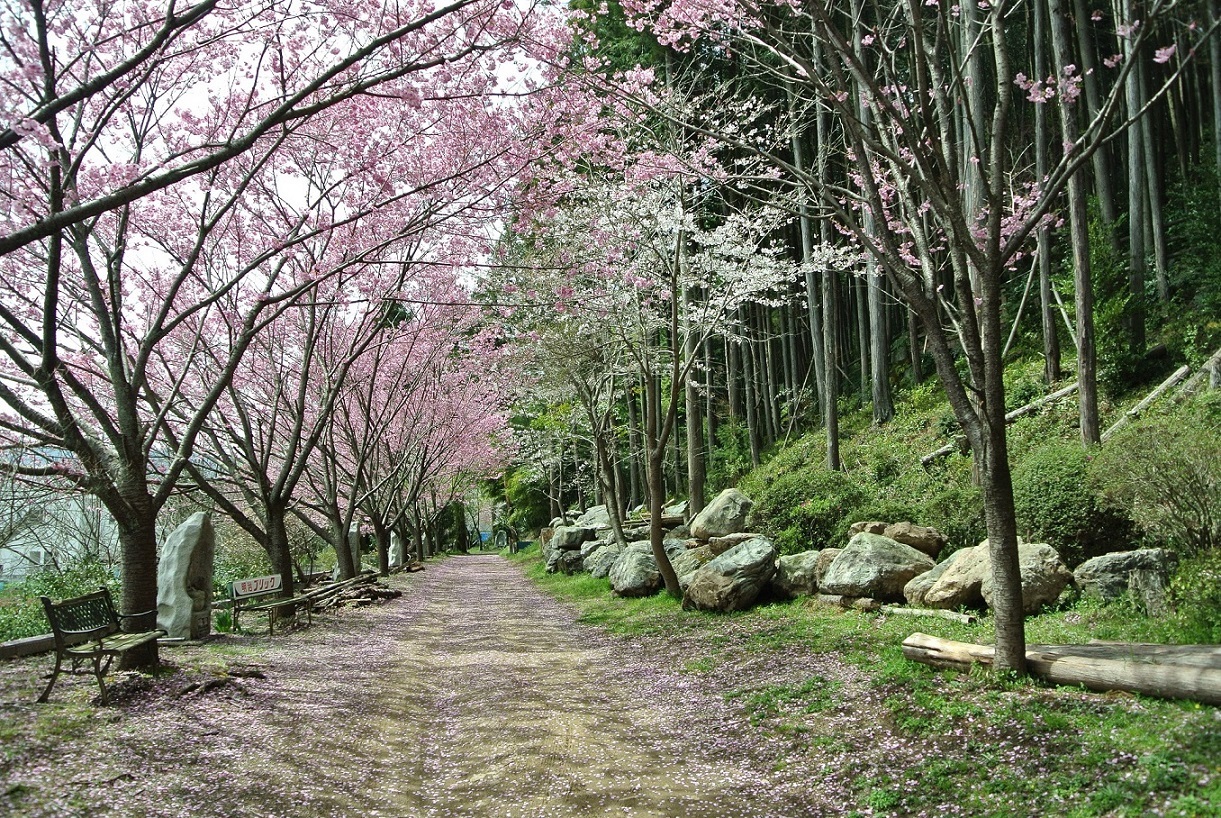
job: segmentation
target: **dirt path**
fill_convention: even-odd
[[[775,781],[764,753],[741,738],[740,711],[697,689],[685,675],[662,670],[633,644],[575,624],[571,610],[539,593],[515,567],[494,556],[452,558],[401,580],[405,597],[385,606],[347,612],[318,627],[271,640],[252,640],[232,661],[254,663],[265,675],[207,693],[136,698],[129,705],[95,711],[88,739],[59,744],[56,756],[25,758],[0,767],[0,810],[22,815],[223,816],[691,816],[789,816],[821,814],[813,787]],[[79,697],[84,681],[70,682]]]

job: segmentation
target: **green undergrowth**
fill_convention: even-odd
[[[720,616],[685,611],[666,595],[630,600],[614,598],[606,580],[545,573],[537,552],[513,558],[544,591],[575,607],[580,620],[619,635],[682,643],[676,668],[742,710],[751,729],[777,740],[776,769],[838,770],[846,758],[854,758],[845,786],[859,815],[1122,816],[1164,815],[1221,816],[1221,709],[1196,703],[1167,701],[1120,693],[1101,694],[978,670],[969,674],[937,670],[904,658],[900,642],[914,631],[983,645],[993,641],[993,621],[986,615],[973,624],[842,610],[803,600],[764,604],[746,612]],[[1174,636],[1174,624],[1139,617],[1130,606],[1081,600],[1027,620],[1029,644],[1074,644],[1096,639],[1122,641],[1165,641]],[[826,660],[828,670],[811,673],[801,658]]]

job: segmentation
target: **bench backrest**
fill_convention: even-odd
[[[232,582],[230,588],[230,599],[237,601],[279,593],[283,586],[282,576],[278,574],[239,580]]]
[[[102,638],[120,630],[119,619],[108,589],[103,586],[99,591],[57,602],[45,596],[40,597],[55,639],[57,650],[61,650],[66,646],[84,641]]]

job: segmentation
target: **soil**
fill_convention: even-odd
[[[405,595],[390,603],[315,617],[313,627],[269,637],[223,636],[205,645],[161,649],[171,671],[156,678],[112,674],[112,706],[87,706],[96,690],[88,677],[60,677],[50,705],[32,705],[51,659],[42,655],[0,667],[0,720],[5,747],[0,756],[0,813],[17,816],[461,816],[788,816],[839,813],[843,804],[833,787],[811,786],[814,770],[778,765],[785,749],[747,725],[744,707],[722,695],[730,676],[742,684],[765,684],[769,674],[817,673],[841,685],[858,683],[846,665],[799,668],[727,663],[713,674],[683,673],[682,634],[663,641],[616,638],[577,623],[572,610],[539,592],[515,566],[496,556],[469,556],[434,563],[424,572],[390,579]],[[857,698],[855,720],[870,702]]]

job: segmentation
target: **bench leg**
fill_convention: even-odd
[[[49,695],[54,685],[61,670],[61,658],[57,655],[53,672],[47,685],[40,697],[36,701],[40,703],[46,703],[49,699]]]
[[[101,654],[96,654],[92,660],[94,673],[96,677],[100,691],[100,704],[104,706],[108,703],[108,696],[103,677],[109,666],[110,662],[108,656],[104,667]]]

